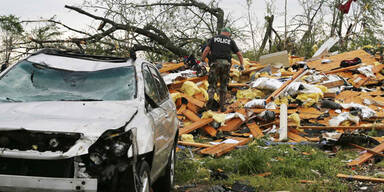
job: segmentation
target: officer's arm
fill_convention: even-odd
[[[236,53],[237,57],[238,56],[241,66],[243,66],[243,57],[241,52],[239,51],[237,52]]]
[[[207,45],[203,52],[202,56],[202,60],[204,63],[207,56],[210,51],[210,47],[208,46]]]

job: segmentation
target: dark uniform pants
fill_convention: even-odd
[[[214,93],[217,92],[220,98],[220,105],[221,111],[225,110],[224,105],[226,100],[226,96],[227,86],[229,81],[229,77],[230,69],[231,65],[228,60],[224,59],[217,59],[217,60],[211,63],[210,68],[208,79],[209,86],[208,89],[209,100],[207,106],[210,109],[212,109],[211,103],[213,102],[214,97]],[[221,83],[218,91],[217,84],[217,83]]]

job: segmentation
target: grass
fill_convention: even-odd
[[[292,146],[288,145],[268,146],[262,146],[259,141],[254,143],[243,149],[237,149],[221,158],[217,158],[196,156],[192,159],[188,151],[182,151],[178,153],[181,157],[176,166],[176,184],[181,185],[194,183],[197,184],[207,184],[214,185],[216,184],[230,186],[236,181],[245,182],[256,188],[256,191],[274,191],[278,190],[301,191],[351,191],[352,189],[350,185],[342,180],[336,178],[337,173],[351,174],[353,170],[346,167],[345,161],[357,157],[356,152],[345,150],[340,151],[336,156],[331,157],[323,151],[314,147],[308,146]],[[221,180],[216,180],[210,177],[210,172],[220,169],[227,175],[229,179]],[[267,172],[271,172],[271,176],[262,177],[256,175]],[[310,184],[301,184],[299,180],[308,180],[314,182]]]

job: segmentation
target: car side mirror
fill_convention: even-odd
[[[2,71],[6,70],[7,66],[7,65],[8,64],[4,63],[1,65],[0,72],[4,72]]]

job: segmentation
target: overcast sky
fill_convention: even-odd
[[[49,18],[56,15],[57,19],[70,26],[81,29],[86,29],[90,25],[99,25],[97,23],[87,17],[64,8],[64,5],[78,5],[82,3],[82,0],[1,0],[0,15],[7,15],[12,14],[18,16],[22,20],[28,20],[44,18]],[[220,6],[222,7],[227,14],[231,14],[233,18],[238,19],[242,17],[246,17],[246,0],[221,0]],[[252,12],[254,21],[258,21],[261,28],[263,26],[266,7],[265,0],[253,0]],[[284,8],[284,0],[274,0],[276,13],[275,18],[275,28],[280,25],[283,25],[284,18],[283,14]],[[288,0],[288,12],[290,17],[298,13],[301,9],[296,0]],[[245,26],[245,21],[236,24]],[[207,2],[210,0],[201,0]]]

